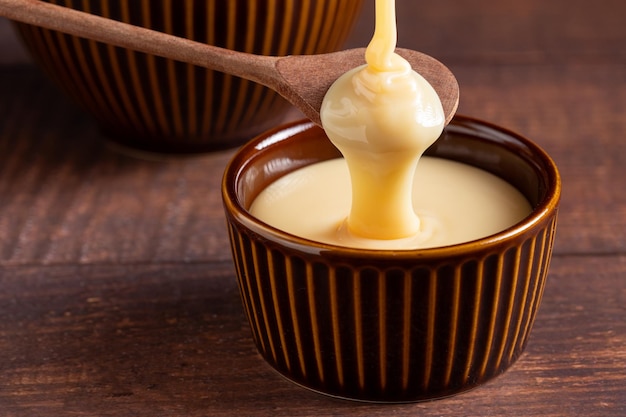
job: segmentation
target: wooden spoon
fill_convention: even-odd
[[[138,51],[176,60],[227,73],[259,83],[279,93],[319,126],[321,103],[328,89],[337,78],[349,70],[365,63],[365,48],[318,55],[298,55],[282,57],[254,55],[230,50],[197,42],[56,5],[37,0],[0,0],[0,15],[10,19]],[[458,106],[459,92],[458,83],[449,69],[430,56],[408,49],[397,49],[397,53],[409,61],[415,71],[421,74],[434,87],[442,102],[447,124],[451,120]]]

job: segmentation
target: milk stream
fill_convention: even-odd
[[[440,136],[444,126],[445,117],[440,100],[432,86],[422,77],[413,70],[407,61],[395,53],[396,39],[395,2],[391,0],[377,0],[376,5],[376,29],[365,55],[367,64],[343,75],[329,89],[322,104],[321,117],[323,127],[332,142],[342,153],[348,165],[352,181],[352,205],[347,221],[347,227],[350,232],[363,237],[378,239],[396,239],[411,236],[420,231],[420,221],[411,204],[411,195],[413,175],[421,154]]]

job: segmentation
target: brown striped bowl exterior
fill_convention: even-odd
[[[57,83],[60,87],[92,115],[110,139],[131,147],[150,151],[171,152],[190,152],[207,151],[239,145],[265,130],[281,123],[290,107],[284,99],[269,89],[243,79],[187,64],[111,46],[24,24],[16,25],[26,45],[39,64]],[[358,14],[362,0],[132,0],[46,0],[54,3],[132,24],[231,49],[265,55],[312,54],[336,51],[342,46]]]
[[[239,151],[225,170],[222,191],[233,256],[244,306],[258,350],[268,363],[289,379],[305,387],[337,397],[376,402],[409,402],[444,397],[472,388],[504,372],[522,354],[541,301],[553,247],[561,185],[557,169],[550,157],[532,142],[512,132],[473,119],[457,116],[428,154],[479,166],[505,179],[524,193],[535,210],[520,223],[496,235],[463,244],[424,250],[389,251],[359,250],[316,243],[276,230],[251,216],[246,210],[260,190],[279,177],[302,166],[340,156],[320,129],[305,121],[274,130],[257,138]]]

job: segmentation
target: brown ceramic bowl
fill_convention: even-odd
[[[271,90],[240,78],[174,61],[107,45],[24,24],[16,24],[26,45],[36,60],[60,87],[92,115],[111,139],[124,145],[148,151],[173,152],[209,151],[238,145],[267,129],[281,123],[291,106]],[[189,0],[183,1],[149,0],[123,1],[95,0],[75,1],[65,0],[47,1],[159,31],[231,49],[265,55],[311,54],[336,51],[340,49],[358,15],[362,0],[316,0],[309,2],[286,0]]]
[[[465,117],[456,117],[427,153],[480,167],[510,182],[525,195],[534,209],[530,215],[518,224],[492,236],[462,244],[422,250],[388,251],[352,249],[313,242],[272,228],[250,215],[247,209],[261,190],[279,177],[305,165],[341,156],[320,129],[307,122],[295,123],[261,135],[239,151],[226,169],[222,190],[233,255],[243,302],[258,350],[268,363],[289,379],[305,387],[337,397],[376,402],[405,402],[439,398],[468,390],[504,372],[522,354],[541,301],[554,240],[561,184],[557,168],[549,156],[531,141],[499,127]]]

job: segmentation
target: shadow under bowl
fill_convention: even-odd
[[[305,121],[277,128],[260,136],[239,150],[225,170],[222,189],[225,212],[241,295],[257,348],[266,361],[289,380],[318,392],[347,399],[380,402],[412,402],[450,396],[482,384],[507,370],[523,352],[542,298],[554,242],[561,185],[558,169],[550,157],[533,142],[504,128],[458,115],[426,154],[477,166],[502,178],[520,190],[533,206],[533,212],[519,223],[495,235],[462,244],[419,250],[363,250],[323,244],[294,236],[264,224],[246,211],[260,191],[278,178],[301,167],[341,156],[319,127]]]

